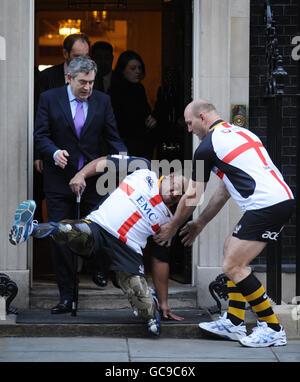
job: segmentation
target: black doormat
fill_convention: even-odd
[[[54,315],[50,313],[50,310],[28,310],[20,311],[15,322],[18,324],[91,324],[128,324],[141,323],[141,320],[135,317],[132,310],[126,309],[120,310],[96,310],[90,311],[78,310],[76,316],[71,316],[71,313]],[[184,317],[184,321],[163,320],[164,322],[180,324],[198,324],[199,322],[210,321],[211,319],[209,315],[205,310],[197,309],[180,310],[174,309],[171,311],[176,315]]]

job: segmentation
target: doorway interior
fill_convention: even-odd
[[[62,43],[67,34],[82,32],[87,34],[92,44],[99,40],[110,42],[114,49],[114,66],[120,54],[128,49],[138,52],[144,61],[146,69],[146,76],[143,81],[149,103],[152,109],[156,108],[159,100],[161,118],[164,123],[154,151],[154,158],[159,160],[166,159],[170,161],[178,158],[182,163],[186,159],[190,160],[192,156],[192,137],[184,130],[183,115],[184,107],[191,99],[192,57],[192,0],[93,0],[35,0],[35,65],[40,71],[51,65],[59,64],[63,61],[62,50]],[[179,282],[189,284],[192,279],[192,251],[182,246],[179,240],[176,236],[172,251],[172,260],[170,266],[170,278]],[[50,243],[46,239],[34,242],[33,255],[33,280],[54,279],[51,262]],[[34,187],[38,193],[41,186],[41,179],[34,178]],[[42,205],[43,221],[47,220],[47,213],[44,202]],[[146,248],[145,255],[145,264],[146,270],[150,268]]]

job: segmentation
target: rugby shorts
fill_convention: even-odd
[[[152,236],[148,239],[149,249],[150,256],[154,257],[162,262],[169,263],[170,261],[171,251],[171,247],[161,246],[155,243]]]
[[[100,256],[103,264],[105,265],[106,270],[113,271],[124,271],[133,274],[141,276],[145,276],[144,269],[143,260],[143,256],[132,249],[127,245],[104,229],[95,222],[90,222],[89,227],[93,234],[95,242],[95,256]]]
[[[260,209],[246,211],[236,226],[232,234],[232,236],[236,237],[242,240],[246,240],[268,242],[276,242],[281,231],[288,222],[291,217],[292,216],[295,204],[295,199],[287,200],[271,206]]]

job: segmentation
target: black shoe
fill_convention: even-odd
[[[92,278],[93,282],[98,286],[100,287],[104,287],[107,286],[107,280],[105,276],[102,272],[97,272],[96,274],[95,272]]]
[[[61,303],[60,303],[52,308],[51,310],[51,314],[60,314],[67,313],[72,311],[72,302],[69,300],[65,300]]]

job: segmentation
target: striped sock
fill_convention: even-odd
[[[229,300],[229,307],[227,313],[227,317],[234,325],[238,325],[243,322],[244,322],[245,316],[245,310],[246,300],[239,290],[237,286],[230,280],[228,280],[227,283],[228,292]]]
[[[252,310],[256,313],[260,321],[265,321],[268,325],[268,326],[277,331],[280,331],[280,326],[277,318],[272,308],[269,300],[265,290],[263,286],[257,278],[251,273],[244,280],[240,281],[237,285],[246,300],[251,306]]]

